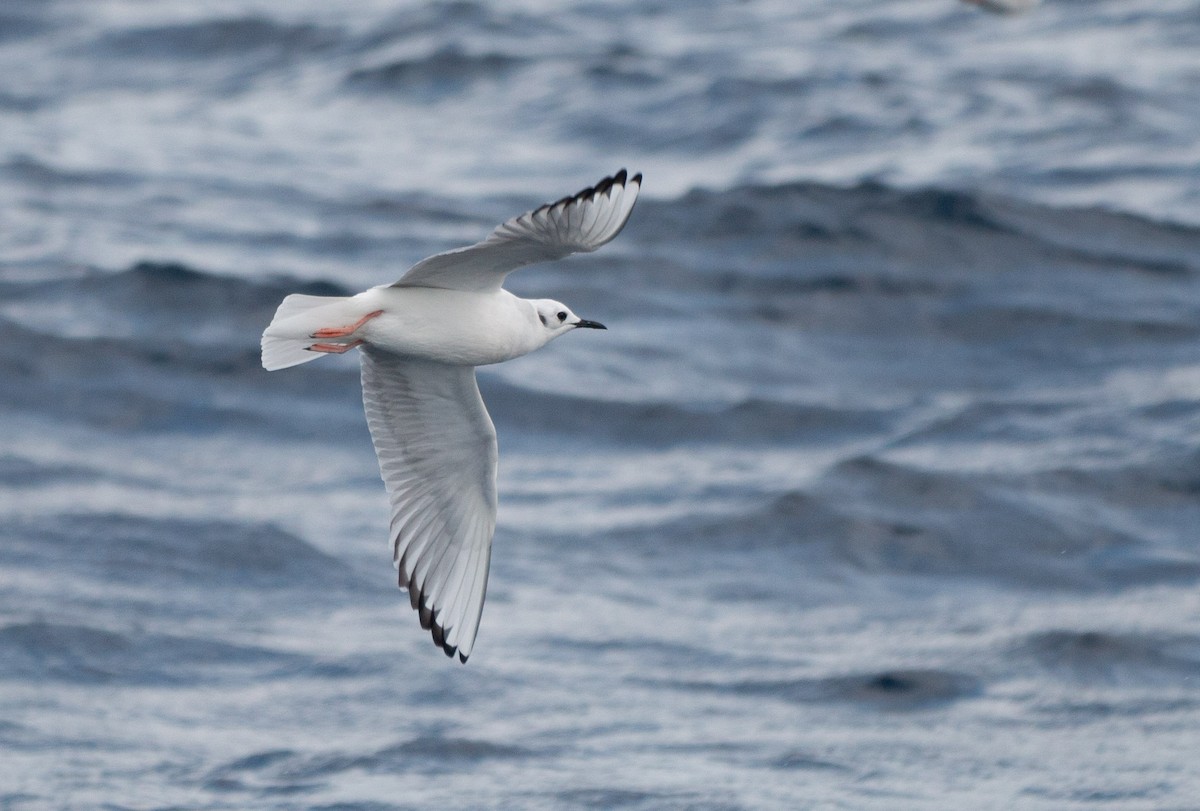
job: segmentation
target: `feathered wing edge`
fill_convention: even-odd
[[[547,244],[570,248],[569,252],[591,252],[608,243],[620,233],[629,219],[640,190],[642,175],[638,173],[630,177],[624,168],[590,187],[510,219],[496,228],[484,244],[534,237]]]
[[[368,347],[361,352],[364,408],[391,503],[390,533],[399,586],[409,590],[410,602],[421,623],[444,653],[465,663],[473,648],[485,599],[496,513],[495,472],[498,458],[495,431],[480,396],[472,368],[406,360]]]
[[[616,237],[627,223],[640,191],[641,173],[629,177],[625,169],[591,187],[513,218],[500,225],[482,242],[430,256],[414,265],[393,286],[423,286],[476,291],[492,291],[500,289],[508,273],[526,265],[564,258],[572,253],[594,251]]]

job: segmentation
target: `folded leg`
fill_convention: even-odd
[[[322,353],[337,354],[342,354],[353,348],[365,343],[361,340],[356,340],[349,343],[316,343],[306,347],[310,351]]]
[[[327,328],[320,329],[311,334],[310,337],[324,339],[345,337],[352,334],[364,325],[368,321],[382,314],[383,310],[378,310],[365,315],[353,324],[348,326]]]

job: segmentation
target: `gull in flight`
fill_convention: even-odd
[[[605,329],[602,324],[577,317],[565,304],[547,299],[521,299],[501,287],[509,273],[523,266],[596,250],[616,237],[627,223],[640,189],[641,175],[621,171],[591,187],[508,220],[477,244],[437,254],[415,264],[394,284],[375,287],[351,297],[286,296],[262,336],[262,366],[271,371],[359,348],[362,386],[367,421],[391,505],[390,538],[400,588],[406,588],[421,623],[445,653],[466,662],[475,641],[484,602],[497,509],[497,438],[476,383],[475,367],[509,360],[526,354],[577,328]]]

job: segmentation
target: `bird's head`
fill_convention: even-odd
[[[537,317],[542,329],[547,332],[546,341],[577,328],[606,329],[604,325],[597,322],[581,319],[577,316],[565,305],[557,301],[547,299],[533,300]]]

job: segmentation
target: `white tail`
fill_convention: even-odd
[[[307,350],[314,342],[310,336],[316,329],[338,323],[337,316],[331,321],[312,311],[328,306],[348,301],[347,297],[330,297],[293,294],[286,297],[279,306],[270,325],[264,331],[261,342],[263,368],[270,370],[283,369],[317,359],[322,353]],[[310,318],[299,317],[310,313],[314,316]]]

